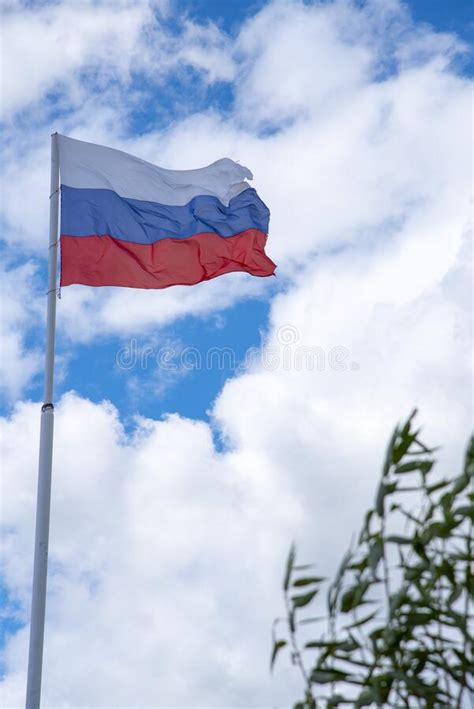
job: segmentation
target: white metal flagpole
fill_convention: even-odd
[[[54,428],[53,384],[54,366],[57,282],[57,255],[59,211],[59,161],[57,141],[57,133],[51,135],[51,178],[49,251],[47,306],[46,345],[44,390],[44,401],[41,412],[37,502],[31,616],[26,701],[26,709],[38,709],[40,705],[45,616],[46,596],[52,465],[53,434]]]

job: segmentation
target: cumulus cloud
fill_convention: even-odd
[[[348,542],[375,485],[385,441],[393,424],[417,405],[429,442],[444,444],[439,456],[446,471],[459,467],[472,413],[467,384],[472,374],[469,366],[471,257],[467,221],[469,201],[469,83],[452,65],[453,56],[465,48],[454,38],[414,24],[397,0],[364,3],[273,2],[247,21],[233,40],[211,27],[187,26],[192,62],[204,80],[231,79],[235,102],[225,115],[212,109],[138,136],[126,131],[133,108],[126,101],[101,108],[96,97],[57,120],[75,137],[111,144],[167,167],[197,167],[225,154],[253,168],[258,191],[273,211],[268,252],[279,263],[278,278],[259,282],[238,273],[194,288],[151,293],[123,290],[64,289],[58,322],[69,342],[92,340],[99,334],[143,333],[191,314],[202,318],[243,298],[265,294],[273,299],[264,345],[274,358],[227,382],[214,406],[210,425],[174,415],[159,421],[139,420],[128,437],[112,404],[93,404],[77,394],[67,395],[58,407],[44,700],[55,706],[287,706],[297,695],[297,677],[283,670],[271,684],[267,674],[270,620],[280,612],[279,585],[283,560],[292,537],[327,572]],[[1,511],[6,527],[3,574],[8,589],[20,604],[23,622],[28,616],[36,465],[37,407],[23,402],[2,423],[8,509]],[[36,129],[8,148],[8,190],[27,183],[32,193],[47,189],[47,148]],[[39,253],[41,228],[46,233],[46,205],[33,198],[27,210],[32,223],[24,227],[23,207],[11,197],[6,208],[8,242],[26,253]],[[4,705],[21,706],[24,691],[27,627],[10,637],[5,651]],[[34,316],[13,307],[8,331],[16,331],[20,359],[33,356],[23,343]],[[216,431],[226,442],[222,453],[212,442]],[[201,50],[209,45],[217,64]],[[26,164],[16,159],[21,144]]]
[[[100,706],[203,706],[264,705],[269,698],[267,630],[278,602],[282,555],[290,530],[289,522],[298,512],[298,502],[278,496],[277,507],[269,507],[265,487],[249,483],[248,472],[234,456],[216,453],[208,425],[174,416],[162,421],[140,420],[133,437],[127,440],[111,404],[96,405],[70,394],[58,406],[55,454],[55,474],[51,535],[51,564],[44,695],[45,705]],[[28,443],[37,438],[37,406],[23,403],[2,426],[2,458],[9,469],[2,486],[10,505],[2,512],[3,522],[11,531],[3,540],[4,573],[11,589],[27,608],[30,566],[24,562],[30,554],[34,515],[35,455]],[[6,656],[8,672],[2,687],[2,706],[18,706],[24,689],[24,662],[27,628],[22,629],[8,645]],[[290,691],[283,678],[277,683],[279,699]],[[68,668],[68,657],[78,659]],[[273,609],[268,603],[269,596],[275,599]]]
[[[8,4],[2,8],[2,60],[5,68],[2,74],[2,108],[4,119],[9,120],[20,110],[25,111],[44,98],[50,108],[80,107],[94,92],[102,95],[117,86],[133,90],[133,79],[138,77],[160,85],[172,70],[190,66],[201,73],[206,81],[229,80],[234,77],[234,65],[229,51],[230,41],[212,22],[200,26],[185,17],[175,31],[166,22],[169,12],[168,3],[162,0],[122,0],[116,3],[109,0],[79,0],[73,3]],[[44,107],[35,106],[37,111],[44,112]]]
[[[25,339],[26,334],[36,321],[43,326],[43,314],[32,292],[32,285],[36,280],[36,267],[31,261],[20,266],[9,268],[2,267],[0,272],[1,282],[0,334],[1,347],[0,392],[9,399],[14,400],[20,396],[26,386],[39,371],[43,362],[43,354],[37,346],[27,346]]]
[[[98,4],[84,0],[79,2],[47,5],[30,8],[20,7],[4,14],[2,33],[2,58],[7,69],[2,76],[2,98],[3,110],[8,114],[36,101],[48,92],[66,90],[73,92],[78,89],[76,72],[87,67],[100,72],[102,82],[114,76],[126,77],[137,49],[137,43],[147,22],[152,21],[148,3],[121,3],[117,7],[110,3]]]
[[[206,25],[199,25],[186,19],[183,28],[183,32],[175,43],[174,50],[169,54],[173,64],[181,62],[203,72],[208,82],[221,81],[230,81],[234,79],[237,67],[232,58],[232,42],[213,22]]]

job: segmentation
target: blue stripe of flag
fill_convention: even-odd
[[[95,189],[73,188],[63,185],[61,189],[61,233],[70,236],[108,235],[126,241],[142,244],[150,244],[165,238],[184,239],[199,233],[212,232],[224,237],[229,237],[249,229],[256,229],[268,233],[269,211],[253,188],[248,188],[231,200],[228,206],[224,206],[218,198],[210,196],[197,196],[184,206],[172,206],[151,202],[120,197],[116,192],[106,189]]]

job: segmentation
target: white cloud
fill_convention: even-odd
[[[243,54],[243,75],[238,87],[238,105],[243,121],[252,126],[267,123],[273,126],[285,125],[288,120],[305,118],[309,116],[314,105],[340,103],[341,97],[346,101],[352,93],[366,83],[374,56],[367,48],[342,41],[332,18],[332,12],[316,12],[313,6],[284,2],[271,4],[244,28],[237,41],[236,51]]]
[[[51,565],[48,632],[45,666],[44,704],[53,706],[66,702],[73,706],[195,706],[263,705],[268,699],[268,629],[279,600],[279,584],[291,519],[299,510],[290,498],[271,508],[260,482],[253,488],[237,459],[215,453],[209,426],[174,416],[162,422],[142,420],[133,440],[126,440],[111,405],[94,405],[71,394],[62,401],[57,412],[54,489],[51,536]],[[24,403],[2,427],[3,458],[8,469],[2,488],[10,504],[2,513],[4,525],[16,531],[3,542],[4,570],[10,586],[27,606],[30,565],[24,562],[30,555],[34,513],[35,455],[28,442],[36,438],[38,407]],[[22,697],[26,630],[20,631],[9,645],[7,655],[8,674],[2,689],[2,706],[18,706]],[[275,683],[279,693],[287,693],[284,677]],[[73,655],[78,661],[65,672],[64,661]],[[273,607],[266,601],[276,599]]]
[[[34,108],[41,112],[45,109],[34,105],[41,99],[49,99],[50,108],[60,102],[64,111],[65,106],[79,109],[94,93],[103,95],[118,85],[123,90],[131,89],[135,73],[156,84],[163,82],[169,72],[187,66],[202,72],[206,81],[229,80],[234,77],[234,65],[229,53],[229,40],[214,24],[200,25],[184,18],[176,31],[171,31],[165,24],[170,10],[166,0],[122,0],[118,3],[111,0],[78,0],[73,3],[46,3],[38,5],[10,4],[4,8],[2,28],[2,60],[4,68],[1,77],[2,110],[6,121],[10,121],[17,111]]]
[[[183,63],[203,72],[207,80],[211,83],[217,81],[230,81],[234,79],[236,71],[236,66],[231,55],[232,45],[230,40],[214,23],[209,23],[205,26],[186,20],[184,24],[183,31],[174,43],[173,49],[170,53],[171,64]]]
[[[46,5],[28,9],[21,7],[4,15],[2,33],[2,58],[6,69],[2,74],[2,98],[3,110],[8,114],[38,100],[47,92],[64,90],[73,91],[78,78],[76,72],[88,68],[99,73],[98,80],[105,83],[112,78],[126,79],[136,52],[141,33],[152,19],[148,2],[112,4],[107,2],[99,5],[88,0],[79,0],[73,3]]]
[[[38,373],[43,362],[43,355],[37,346],[28,347],[25,342],[25,335],[38,319],[41,323],[43,314],[39,310],[39,304],[35,297],[36,267],[30,262],[20,266],[8,269],[1,268],[0,340],[1,344],[0,360],[2,365],[0,369],[0,392],[9,399],[13,400],[19,397],[32,378]]]

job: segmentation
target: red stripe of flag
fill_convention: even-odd
[[[192,285],[230,272],[243,271],[255,276],[271,276],[277,267],[266,255],[264,249],[267,237],[265,233],[256,229],[249,229],[226,239],[213,233],[201,233],[185,239],[164,239],[151,244],[139,244],[116,239],[109,236],[61,236],[61,286],[76,284],[95,286],[123,286],[136,288],[157,289],[177,285]]]

